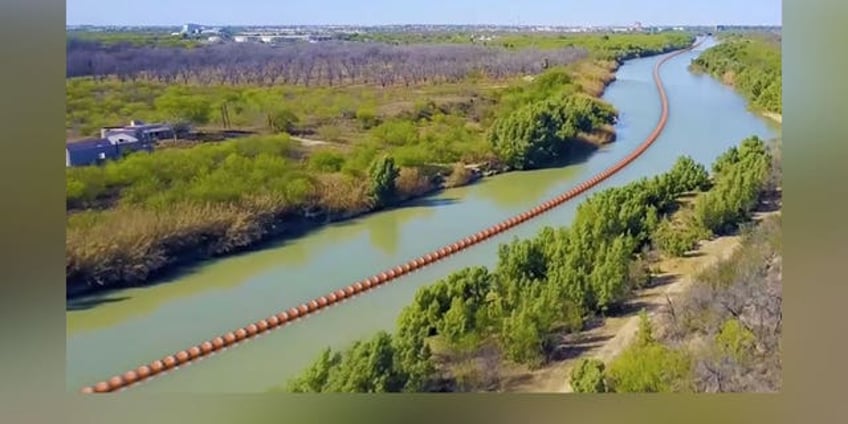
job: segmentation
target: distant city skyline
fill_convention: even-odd
[[[635,21],[647,25],[782,25],[782,0],[573,0],[369,0],[365,1],[331,0],[290,1],[282,0],[145,0],[118,2],[111,0],[66,0],[66,25],[137,26],[176,26],[188,23],[217,26],[232,25],[359,25],[365,26],[410,24],[437,25],[461,25],[615,26],[632,25]]]

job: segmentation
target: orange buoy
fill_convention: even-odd
[[[337,302],[338,298],[335,292],[331,292],[327,297],[328,301],[332,304]]]
[[[424,255],[423,259],[425,264],[429,263],[433,260],[433,256],[429,253],[428,253]]]
[[[166,368],[162,361],[160,360],[154,360],[150,365],[150,369],[152,374],[157,374],[161,372]]]
[[[278,317],[276,315],[272,315],[265,319],[268,323],[269,327],[269,329],[272,329],[280,325],[280,321]]]
[[[212,343],[208,341],[204,341],[200,346],[201,352],[203,355],[208,354],[215,350],[214,347]]]
[[[125,372],[122,376],[122,378],[124,382],[124,384],[128,385],[134,383],[138,380],[138,376],[136,372],[133,370],[132,370]]]
[[[338,299],[340,301],[348,297],[347,293],[343,290],[340,289],[335,292],[336,296]]]
[[[135,371],[139,379],[142,380],[147,378],[151,376],[151,371],[150,367],[146,365],[143,365],[138,367]]]
[[[201,354],[201,349],[197,346],[193,346],[188,349],[189,356],[190,354],[190,359],[198,358]]]
[[[309,306],[305,304],[302,304],[298,306],[298,310],[300,314],[299,316],[301,316],[306,315],[309,311],[310,313]]]
[[[389,280],[389,276],[386,272],[382,272],[379,274],[380,284],[381,284]]]
[[[90,394],[94,393],[94,388],[90,386],[86,386],[81,389],[81,393],[86,394]]]
[[[355,294],[355,290],[352,286],[348,286],[344,289],[346,294],[349,297]]]
[[[309,312],[312,312],[318,309],[318,303],[316,300],[312,300],[307,303],[307,307]]]
[[[353,284],[353,286],[354,292],[357,293],[361,292],[363,290],[363,286],[361,282],[357,282]]]
[[[106,381],[102,381],[97,383],[94,387],[94,391],[97,393],[105,393],[109,391],[110,389],[109,383],[105,382]]]
[[[250,324],[244,328],[248,336],[252,337],[258,333],[258,327],[254,324],[250,323],[252,324]]]
[[[172,368],[178,364],[178,363],[177,359],[172,355],[170,355],[165,357],[162,361],[165,368],[165,369],[169,369]]]
[[[240,328],[235,331],[235,334],[237,341],[241,341],[247,337],[247,333],[246,329],[242,328]]]
[[[299,317],[300,315],[300,313],[298,309],[296,308],[292,308],[288,310],[288,312],[289,320],[293,320]]]
[[[398,274],[396,272],[394,269],[390,269],[385,273],[386,275],[386,281],[391,280],[396,278]]]
[[[406,272],[403,267],[404,266],[398,266],[394,268],[395,275],[396,277],[402,275]]]
[[[408,263],[403,264],[403,267],[404,273],[410,272],[413,268],[414,270],[414,265],[408,262]]]
[[[326,307],[329,303],[328,299],[324,296],[322,296],[318,298],[318,305],[321,309],[322,308]]]
[[[115,390],[122,387],[123,386],[123,382],[122,378],[118,376],[113,376],[109,381],[109,386],[110,390]]]
[[[219,350],[223,348],[226,344],[223,338],[219,336],[220,337],[215,337],[212,341],[213,348],[216,350]]]
[[[234,332],[229,332],[224,335],[223,340],[225,341],[225,345],[231,345],[237,342],[238,338],[235,334]]]
[[[188,351],[182,350],[184,351],[180,351],[175,355],[176,361],[177,359],[178,364],[183,364],[187,362],[188,362],[191,357],[191,356]]]
[[[265,319],[261,319],[255,323],[259,332],[261,333],[267,331],[269,327],[269,323]]]

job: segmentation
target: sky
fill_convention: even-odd
[[[780,0],[422,0],[136,0],[66,0],[66,24],[71,25],[181,25],[185,23],[195,23],[203,25],[254,25],[345,24],[368,25],[401,24],[450,24],[557,25],[571,26],[590,25],[630,25],[637,21],[645,25],[779,25],[782,18]]]

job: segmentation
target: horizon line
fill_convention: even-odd
[[[506,23],[392,23],[370,24],[344,23],[241,23],[215,24],[206,24],[188,21],[178,24],[140,24],[118,23],[103,24],[89,23],[66,23],[66,27],[71,26],[86,26],[105,27],[112,26],[135,27],[174,27],[189,24],[204,26],[229,27],[248,26],[346,26],[371,27],[402,26],[491,26],[514,27],[595,27],[630,26],[636,22],[626,24],[618,23],[596,24],[553,24],[531,23],[514,24]],[[736,26],[759,27],[782,27],[782,23],[773,23],[769,24],[763,23],[688,23],[642,23],[643,26],[681,26],[685,27],[710,26]]]

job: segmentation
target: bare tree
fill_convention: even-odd
[[[192,49],[130,46],[126,45],[106,46],[91,42],[72,40],[67,43],[67,73],[68,77],[114,75],[124,78],[146,78],[166,82],[180,81],[185,82],[274,85],[278,82],[307,85],[334,85],[346,83],[374,83],[386,86],[396,84],[411,84],[432,81],[456,82],[475,72],[482,72],[492,77],[501,78],[516,74],[541,72],[546,58],[551,66],[567,64],[587,56],[585,49],[573,48],[544,51],[529,49],[517,51],[476,45],[409,45],[401,46],[371,43],[326,42],[318,44],[295,43],[281,46],[245,44],[210,45]]]

